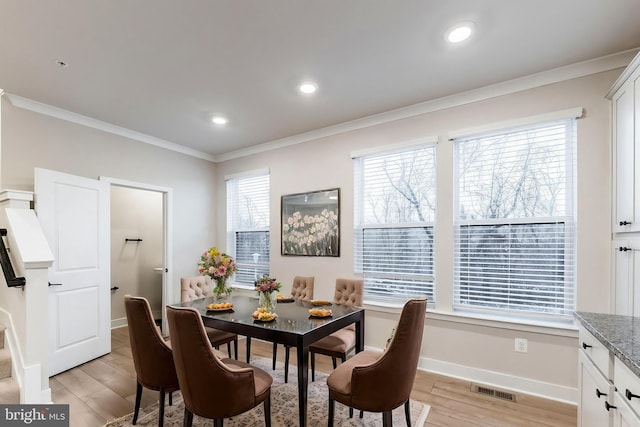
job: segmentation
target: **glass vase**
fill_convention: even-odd
[[[259,292],[259,307],[264,309],[269,312],[275,312],[277,301],[277,296],[278,292],[276,290],[271,292]]]
[[[213,296],[216,301],[225,301],[230,299],[232,288],[226,284],[226,278],[215,278],[216,285],[213,289]]]

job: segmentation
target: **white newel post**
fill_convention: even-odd
[[[3,307],[9,312],[12,319],[15,338],[16,351],[12,351],[12,356],[20,359],[15,361],[17,374],[21,387],[21,403],[51,403],[51,391],[49,386],[48,367],[48,269],[54,261],[51,251],[34,211],[29,207],[34,194],[27,192],[6,190],[0,192],[0,207],[4,212],[3,218],[4,222],[3,227],[7,229],[7,239],[11,259],[16,276],[25,278],[26,284],[23,289],[13,288],[4,291],[12,301],[9,307]]]

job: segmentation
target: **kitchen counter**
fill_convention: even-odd
[[[627,316],[585,312],[576,312],[575,316],[578,322],[627,366],[627,367],[640,378],[640,317]]]

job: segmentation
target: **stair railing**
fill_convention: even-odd
[[[0,262],[4,275],[6,282],[9,287],[20,287],[24,288],[26,281],[24,277],[17,277],[14,270],[9,256],[8,251],[5,245],[3,237],[7,235],[7,229],[2,228],[4,229],[0,229]]]

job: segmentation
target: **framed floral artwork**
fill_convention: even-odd
[[[340,193],[339,188],[332,189],[286,195],[282,196],[281,203],[281,216],[282,220],[281,237],[281,255],[306,256],[325,256],[340,257],[340,226],[339,221]]]

